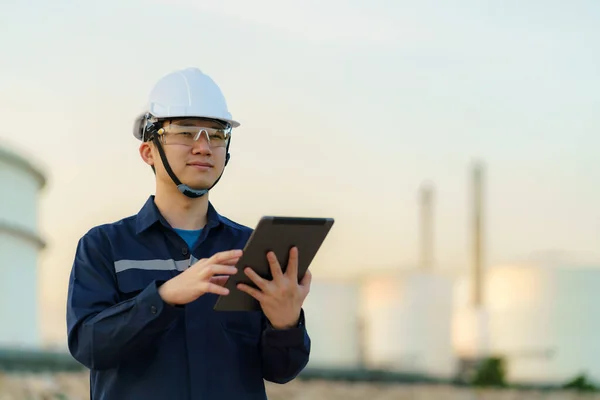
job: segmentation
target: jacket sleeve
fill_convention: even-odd
[[[267,321],[267,325],[262,334],[261,343],[261,348],[263,375],[264,379],[271,382],[283,384],[293,380],[305,367],[309,360],[311,341],[305,325],[304,310],[302,310],[300,316],[298,326],[294,328],[283,330],[274,330]]]
[[[119,365],[120,361],[146,349],[160,333],[168,329],[183,312],[183,308],[170,306],[164,302],[158,293],[159,282],[154,281],[134,297],[125,301],[120,301],[114,265],[110,256],[109,247],[103,239],[103,234],[97,229],[87,233],[78,243],[68,285],[67,302],[67,330],[69,351],[74,358],[88,368],[97,370],[113,368]]]

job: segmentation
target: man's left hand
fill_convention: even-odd
[[[238,289],[248,294],[260,302],[263,312],[275,329],[289,329],[297,326],[302,306],[305,299],[310,291],[311,273],[307,270],[302,280],[298,283],[298,249],[294,246],[290,251],[288,266],[284,275],[274,252],[268,252],[267,257],[273,279],[270,281],[262,278],[250,268],[246,268],[244,272],[259,289],[256,289],[244,284],[238,284]]]

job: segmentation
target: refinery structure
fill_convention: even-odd
[[[38,310],[38,261],[40,253],[45,247],[45,242],[40,236],[38,226],[38,208],[39,194],[46,184],[46,176],[24,157],[10,150],[0,147],[0,291],[2,298],[0,305],[0,347],[35,349],[41,347],[41,339]]]
[[[307,324],[312,340],[310,368],[328,369],[379,369],[421,374],[448,380],[455,377],[463,360],[499,356],[507,361],[507,379],[512,382],[536,383],[563,382],[580,373],[586,372],[592,380],[600,381],[600,363],[596,356],[600,346],[594,335],[600,326],[600,314],[596,308],[595,294],[600,284],[600,269],[574,265],[529,263],[487,266],[485,258],[485,171],[479,163],[470,169],[470,235],[471,263],[465,275],[454,275],[438,271],[435,260],[435,189],[430,183],[419,189],[420,209],[420,264],[412,270],[368,276],[356,281],[313,279],[309,296],[306,300]],[[38,231],[38,197],[46,181],[45,175],[23,157],[9,150],[0,148],[0,290],[4,298],[0,305],[0,348],[41,348],[38,308],[38,258],[45,245]]]
[[[421,374],[436,378],[452,380],[457,376],[463,361],[502,356],[506,363],[507,380],[514,383],[546,385],[565,382],[584,372],[591,381],[600,382],[600,362],[597,357],[600,345],[595,336],[600,326],[600,310],[595,299],[600,283],[600,266],[537,262],[487,266],[485,258],[486,229],[485,220],[485,170],[482,164],[476,162],[469,171],[470,218],[469,223],[470,262],[468,273],[455,275],[436,270],[434,237],[435,193],[432,184],[424,185],[420,190],[420,264],[412,270],[369,276],[358,281],[344,283],[313,280],[310,294],[305,303],[314,344],[309,365],[316,368],[365,368]]]

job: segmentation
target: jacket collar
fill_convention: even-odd
[[[155,197],[154,195],[150,195],[145,203],[136,216],[136,234],[139,234],[145,231],[157,223],[161,223],[165,227],[169,229],[173,229],[162,215],[154,202]],[[220,215],[209,201],[207,213],[207,227],[211,228],[216,227],[225,222],[223,217]]]

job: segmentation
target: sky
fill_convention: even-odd
[[[7,0],[0,5],[0,118],[0,144],[18,151],[46,171],[49,183],[40,196],[40,231],[49,244],[40,261],[43,333],[48,341],[63,341],[66,288],[77,240],[94,225],[114,221],[137,212],[154,188],[154,176],[140,158],[131,127],[156,80],[173,70],[194,66],[211,76],[223,90],[233,117],[242,123],[233,135],[231,163],[210,198],[220,213],[252,227],[262,215],[328,216],[337,220],[313,266],[314,275],[344,278],[385,269],[411,268],[419,262],[419,186],[428,181],[435,185],[435,267],[458,274],[469,269],[471,261],[469,169],[477,159],[485,164],[485,263],[490,266],[562,251],[570,261],[600,264],[600,173],[598,109],[600,105],[600,4],[596,1],[513,1],[497,2],[425,0],[412,2],[395,0],[304,2],[221,0],[145,0],[89,2]]]

